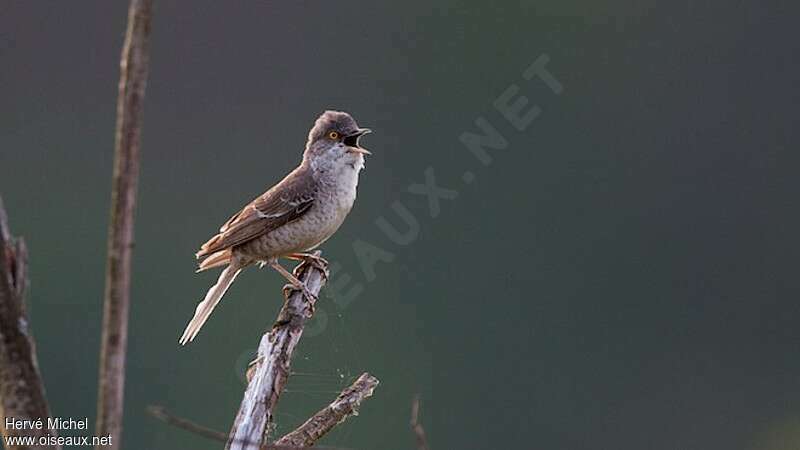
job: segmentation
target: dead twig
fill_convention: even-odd
[[[166,410],[163,406],[155,405],[150,405],[147,409],[148,413],[155,418],[163,421],[168,424],[192,433],[220,442],[227,442],[228,436],[224,433],[198,424],[190,420],[170,414]],[[262,446],[258,450],[297,450],[304,447],[267,444]],[[345,448],[326,446],[318,446],[317,449],[324,450],[346,450]],[[251,442],[249,445],[258,445]]]
[[[267,443],[268,433],[273,421],[274,410],[288,378],[292,355],[302,335],[305,324],[313,315],[316,298],[308,299],[301,291],[284,288],[285,302],[276,322],[270,331],[262,336],[256,359],[251,369],[247,388],[228,438],[226,450],[247,450],[259,447]],[[327,268],[318,266],[310,260],[301,263],[294,270],[294,274],[305,283],[308,289],[314,296],[318,295],[327,278]]]
[[[147,411],[150,415],[171,425],[210,439],[222,442],[227,441],[227,434],[198,424],[190,420],[169,414],[163,406],[153,405],[147,406]]]
[[[268,443],[268,434],[272,425],[275,408],[289,376],[292,355],[302,335],[305,324],[313,316],[315,303],[320,291],[327,279],[327,266],[317,250],[314,258],[304,261],[294,269],[294,275],[304,283],[313,298],[309,298],[299,291],[287,285],[284,289],[285,302],[276,321],[270,330],[262,336],[256,359],[250,366],[247,372],[248,385],[230,433],[225,437],[219,432],[167,413],[164,408],[151,406],[147,409],[151,415],[172,425],[212,439],[226,439],[226,449],[237,450],[294,450],[311,446],[334,427],[352,415],[356,415],[362,401],[371,396],[379,381],[368,373],[362,374],[352,385],[347,388],[328,406],[317,413],[296,429],[273,443]]]
[[[24,297],[27,286],[27,249],[22,238],[14,239],[8,226],[6,213],[0,197],[0,415],[0,429],[4,438],[23,436],[34,436],[38,445],[10,445],[5,441],[6,448],[57,449],[62,447],[54,442],[43,442],[38,439],[55,439],[58,434],[47,426],[47,419],[50,415],[42,379],[39,371],[34,339],[30,328],[25,305]],[[38,420],[44,421],[39,429],[22,428],[22,420],[31,423]],[[9,426],[8,418],[21,425]]]
[[[102,448],[106,450],[113,450],[121,447],[125,366],[127,342],[131,263],[131,256],[139,165],[139,152],[145,90],[148,73],[149,59],[148,49],[153,0],[131,0],[128,15],[128,24],[120,64],[121,73],[118,90],[117,119],[115,137],[115,157],[112,187],[111,218],[109,228],[103,324],[100,355],[96,436],[111,436],[111,445]]]
[[[430,450],[424,428],[419,422],[418,420],[420,405],[420,400],[419,395],[416,394],[412,402],[410,426],[415,436],[418,450]]]
[[[352,415],[357,415],[361,402],[371,396],[379,381],[369,373],[364,373],[349,387],[344,390],[331,404],[318,412],[299,427],[276,441],[275,445],[282,446],[309,447],[336,426]]]

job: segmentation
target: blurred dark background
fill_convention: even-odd
[[[790,2],[573,1],[512,2],[495,7],[483,2],[392,3],[316,2],[156,2],[137,218],[124,441],[126,449],[219,448],[218,444],[159,423],[143,413],[147,404],[162,404],[175,413],[227,432],[244,389],[241,372],[280,305],[281,278],[270,271],[249,270],[239,278],[194,344],[180,349],[176,340],[216,273],[194,275],[193,251],[236,209],[279,179],[298,162],[309,126],[324,108],[344,109],[376,132],[363,141],[371,151],[353,214],[324,250],[358,295],[322,300],[319,319],[302,342],[288,389],[279,406],[278,432],[289,431],[365,370],[383,381],[360,414],[321,443],[351,449],[412,449],[407,415],[413,393],[422,394],[422,416],[434,450],[517,448],[564,449],[800,449],[800,334],[797,151],[798,57],[797,8]],[[2,2],[0,15],[0,187],[15,233],[26,236],[31,252],[31,314],[51,406],[56,415],[94,418],[97,362],[119,55],[126,19],[126,2]],[[492,152],[493,164],[484,167],[458,140],[484,116],[508,141],[508,149]],[[493,101],[512,84],[543,112],[527,130],[517,131],[493,108]],[[375,223],[381,215],[403,228],[391,205],[399,200],[419,221],[419,237],[407,246],[394,244]],[[410,183],[423,183],[425,169],[433,168],[437,184],[458,192],[433,219],[426,197],[407,192]],[[542,54],[565,90],[557,96],[540,80],[523,80],[521,72]],[[353,249],[357,241],[379,247],[387,260],[365,272]]]

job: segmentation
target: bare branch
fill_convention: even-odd
[[[37,438],[56,438],[58,434],[47,426],[47,420],[50,416],[42,380],[40,375],[33,336],[30,329],[24,300],[24,296],[27,285],[27,251],[24,242],[21,238],[15,240],[12,236],[7,221],[7,217],[0,197],[0,410],[1,416],[0,429],[4,438],[12,436],[33,436]],[[15,426],[7,427],[7,418],[23,421],[34,421],[38,419],[44,421],[40,429],[24,429]],[[18,446],[8,446],[5,448],[61,449],[54,441],[52,445]]]
[[[152,416],[168,424],[195,434],[220,442],[226,442],[228,437],[225,433],[197,424],[190,420],[170,414],[166,410],[163,406],[156,405],[152,405],[147,408],[147,412]],[[258,450],[298,450],[302,447],[286,446],[281,446],[269,444],[265,444]],[[341,447],[320,446],[315,448],[322,450],[348,450]],[[249,444],[254,446],[258,444]]]
[[[139,152],[145,90],[148,73],[149,59],[148,51],[153,0],[131,0],[128,15],[128,24],[120,64],[121,73],[118,91],[117,116],[115,139],[115,157],[112,187],[111,218],[109,228],[103,327],[100,357],[96,435],[101,436],[111,436],[111,445],[102,448],[114,450],[121,447],[125,361],[126,353],[130,286],[131,254],[133,243],[133,230],[139,167]]]
[[[147,407],[147,412],[154,417],[176,427],[210,439],[222,442],[226,442],[228,436],[224,433],[198,424],[190,420],[169,414],[163,406],[153,405]]]
[[[412,402],[410,425],[415,436],[418,450],[429,450],[429,448],[424,428],[418,421],[420,402],[419,395],[416,394]]]
[[[274,410],[288,378],[292,355],[302,335],[306,321],[313,316],[315,299],[308,299],[302,292],[284,288],[286,300],[276,322],[270,331],[262,336],[254,366],[251,370],[247,388],[228,438],[227,450],[247,450],[257,448],[267,443],[267,435],[273,421]],[[294,275],[304,282],[311,293],[318,295],[327,278],[327,269],[316,265],[310,260],[302,263],[295,268]]]
[[[371,396],[379,381],[369,373],[364,373],[349,387],[342,392],[331,404],[317,413],[295,430],[284,436],[274,443],[279,446],[309,447],[313,445],[334,427],[352,415],[357,415],[361,402]]]

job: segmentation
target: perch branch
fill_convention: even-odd
[[[418,420],[420,405],[419,395],[416,395],[412,402],[410,425],[415,436],[418,450],[429,450],[427,439],[423,426],[420,424]]]
[[[134,216],[139,167],[139,154],[143,112],[143,104],[148,73],[149,59],[148,51],[153,0],[131,0],[128,15],[128,24],[120,64],[120,80],[118,88],[117,117],[115,136],[115,157],[112,186],[111,215],[109,229],[104,305],[103,327],[100,354],[96,436],[111,436],[110,449],[106,445],[105,450],[114,450],[121,447],[125,361],[127,342],[131,262],[133,239]]]
[[[357,415],[361,402],[371,396],[379,381],[369,373],[364,373],[349,387],[342,392],[332,403],[317,413],[295,430],[284,436],[274,443],[278,446],[310,447],[318,440],[335,426],[342,422],[352,415]]]
[[[157,405],[150,405],[147,409],[148,413],[155,418],[173,426],[209,439],[221,442],[227,442],[228,436],[224,433],[198,424],[190,420],[170,414],[163,406]],[[258,450],[299,450],[300,447],[265,444]],[[318,446],[317,449],[324,450],[348,450],[341,447],[322,446]]]
[[[46,426],[47,420],[50,415],[43,384],[39,370],[34,341],[29,325],[24,299],[27,282],[27,250],[22,238],[14,239],[11,234],[2,201],[0,197],[0,414],[0,429],[4,438],[15,436],[34,436],[37,440],[44,437],[56,439],[57,433]],[[31,421],[39,419],[45,422],[41,429],[22,429],[18,427],[6,427],[8,418]],[[7,449],[16,448],[58,449],[62,447],[54,445],[16,446],[6,445]]]
[[[284,289],[285,302],[272,329],[263,335],[260,342],[256,359],[251,370],[247,388],[228,438],[226,450],[248,450],[261,447],[266,444],[276,405],[288,378],[292,355],[302,335],[305,323],[313,316],[315,299],[309,299],[301,292],[288,288]],[[318,266],[309,260],[301,263],[295,268],[294,273],[307,287],[312,294],[318,295],[327,278],[327,268]],[[315,254],[319,256],[319,250]]]

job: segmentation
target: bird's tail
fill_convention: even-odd
[[[187,326],[180,340],[180,344],[184,345],[193,340],[210,315],[236,277],[242,269],[237,265],[231,264],[226,267],[219,276],[217,283],[210,288],[206,295],[204,300],[197,305],[195,313],[193,317]]]
[[[208,255],[206,255],[199,265],[197,272],[201,272],[209,269],[218,267],[230,264],[232,257],[232,253],[231,248]]]

